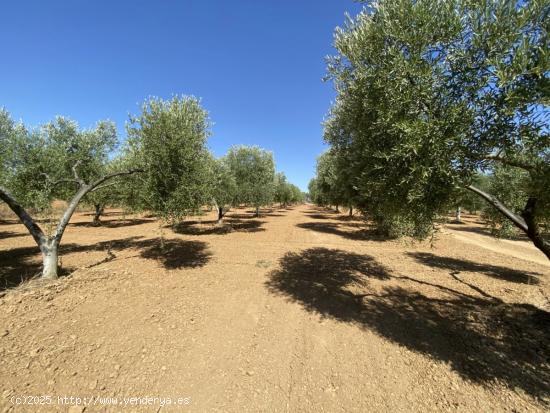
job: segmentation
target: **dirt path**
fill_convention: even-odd
[[[52,284],[13,288],[0,299],[0,411],[68,411],[69,405],[59,406],[57,396],[87,397],[85,411],[158,411],[160,405],[124,407],[124,398],[148,396],[183,400],[184,406],[163,406],[160,411],[227,412],[513,411],[544,411],[550,407],[550,332],[548,266],[465,242],[451,234],[441,234],[432,249],[427,243],[379,240],[357,220],[307,206],[273,211],[257,220],[244,210],[232,211],[228,220],[234,231],[227,232],[211,225],[208,216],[182,225],[174,232],[167,229],[167,250],[159,254],[156,223],[149,219],[124,220],[113,214],[102,228],[87,227],[88,216],[79,216],[67,233],[62,265],[74,272]],[[20,235],[20,225],[0,225],[0,276],[13,280],[16,274],[36,272],[38,265],[30,237]],[[14,407],[9,401],[13,395],[54,395],[52,405]],[[103,263],[108,245],[117,258]]]
[[[547,257],[530,242],[519,240],[499,239],[492,236],[489,231],[472,216],[465,218],[466,225],[449,224],[444,230],[459,240],[463,242],[472,244],[485,249],[515,257],[519,259],[533,262],[545,266],[550,267],[550,262]]]

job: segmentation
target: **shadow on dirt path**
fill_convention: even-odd
[[[208,244],[202,241],[173,239],[165,240],[164,248],[160,247],[159,239],[144,239],[138,236],[134,236],[116,240],[101,242],[89,245],[72,244],[61,244],[59,253],[61,258],[67,254],[97,251],[104,251],[109,254],[128,249],[137,249],[141,257],[158,261],[166,269],[193,268],[205,266],[211,258],[211,253],[208,249]],[[22,247],[9,250],[0,250],[0,291],[15,287],[21,283],[39,275],[42,268],[38,247]],[[69,275],[76,268],[63,266],[60,272],[60,276]],[[110,260],[117,258],[113,255]]]
[[[462,293],[437,284],[430,284],[442,291],[441,298],[433,298],[405,286],[411,278],[392,274],[371,257],[336,249],[312,248],[299,253],[289,252],[280,259],[279,268],[271,272],[266,285],[270,292],[300,304],[308,311],[344,322],[356,324],[400,345],[446,363],[464,378],[480,384],[499,381],[511,388],[520,388],[531,395],[544,400],[550,396],[550,368],[548,362],[550,351],[550,313],[528,304],[509,304],[485,294],[480,297]],[[369,282],[378,282],[382,287],[374,290],[369,287]]]

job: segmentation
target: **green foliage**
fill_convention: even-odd
[[[274,201],[285,205],[290,202],[291,194],[290,184],[287,181],[285,174],[281,172],[275,175],[274,188]]]
[[[548,10],[546,1],[499,1],[455,0],[444,2],[428,0],[383,0],[375,3],[336,31],[334,44],[339,54],[329,60],[329,76],[334,82],[338,95],[325,124],[325,138],[340,161],[336,174],[320,171],[326,175],[346,176],[356,196],[355,203],[383,229],[387,229],[387,222],[398,222],[406,234],[424,236],[438,214],[445,213],[456,197],[456,188],[470,185],[479,171],[492,171],[499,164],[516,163],[529,170],[528,180],[513,189],[538,199],[537,213],[540,217],[548,215],[550,190],[548,119]],[[324,191],[334,180],[320,177],[318,172],[316,189],[333,203],[342,194]]]
[[[279,203],[283,205],[294,204],[303,202],[304,198],[303,194],[299,188],[295,185],[287,181],[285,174],[281,172],[275,175],[274,190],[274,200]]]
[[[237,182],[237,187],[236,202],[249,204],[257,208],[271,203],[274,195],[274,184],[275,170],[273,157],[272,153],[255,146],[235,146],[230,148],[226,156],[228,165]]]
[[[509,209],[516,213],[520,213],[524,206],[527,200],[527,195],[525,191],[520,188],[527,188],[528,176],[526,172],[518,168],[502,166],[497,166],[494,170],[489,180],[488,191],[495,196],[502,202],[507,205]],[[505,238],[510,238],[517,234],[517,230],[510,221],[506,219],[493,208],[486,208],[483,213],[483,216],[488,223],[494,235]]]
[[[2,181],[23,206],[43,211],[48,209],[53,199],[69,200],[74,194],[77,187],[74,175],[74,169],[80,178],[87,182],[97,179],[105,172],[109,154],[116,148],[117,142],[116,129],[112,122],[99,122],[94,129],[81,130],[76,122],[60,117],[32,131],[28,130],[22,125],[15,125],[4,110],[0,116],[1,137],[4,155]]]
[[[237,194],[237,183],[234,174],[229,166],[226,158],[224,157],[218,159],[211,158],[210,162],[211,168],[211,177],[209,180],[211,187],[210,191],[213,201],[219,207],[225,209],[234,206]]]
[[[145,170],[143,181],[143,203],[152,211],[162,218],[174,221],[180,220],[183,216],[197,212],[201,206],[209,202],[209,176],[210,170],[208,162],[209,154],[206,145],[210,132],[210,123],[207,112],[201,107],[199,100],[192,97],[175,97],[167,101],[153,97],[142,104],[142,114],[132,117],[128,130],[130,148],[128,152],[136,163]]]
[[[354,177],[351,175],[352,171],[347,167],[348,163],[348,158],[341,152],[331,149],[317,158],[316,177],[310,184],[309,190],[312,201],[319,205],[341,205],[352,206],[356,205],[359,200],[357,194]]]

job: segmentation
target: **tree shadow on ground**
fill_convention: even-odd
[[[9,231],[0,231],[0,240],[10,238],[19,237],[23,237],[28,235],[31,236],[29,234],[21,232],[21,233]]]
[[[315,213],[310,213],[312,214],[308,214],[308,215],[310,218],[323,220],[327,219],[331,219],[335,218],[327,214]]]
[[[303,210],[304,214],[311,215],[321,214],[326,215],[337,215],[340,213],[333,210],[330,210],[325,208],[315,207],[310,210],[304,211]]]
[[[62,263],[64,257],[70,254],[87,252],[104,251],[108,254],[108,258],[87,266],[92,267],[102,263],[116,259],[114,252],[130,249],[137,249],[142,258],[157,260],[165,269],[197,268],[206,265],[211,258],[211,253],[208,249],[208,244],[201,241],[174,239],[165,240],[165,247],[160,249],[160,239],[144,239],[138,236],[101,242],[89,245],[83,245],[71,243],[67,244],[61,244],[59,251],[60,262]],[[23,282],[40,275],[42,267],[39,247],[33,246],[0,251],[0,291],[15,287]],[[63,265],[59,274],[61,276],[67,275],[73,272],[76,268]]]
[[[123,219],[105,220],[101,220],[99,226],[90,221],[78,222],[70,223],[69,226],[81,227],[102,228],[100,227],[110,228],[114,228],[134,226],[150,223],[156,221],[151,219],[141,219],[136,218],[132,219]]]
[[[408,289],[393,284],[369,291],[369,279],[386,280],[395,278],[407,285],[406,277],[394,277],[371,257],[338,250],[314,248],[298,253],[288,253],[279,261],[280,267],[270,273],[266,286],[273,293],[300,304],[308,311],[341,321],[355,324],[372,331],[395,343],[439,361],[446,363],[464,378],[488,387],[500,382],[512,388],[520,388],[529,394],[543,400],[550,396],[550,368],[548,362],[550,351],[550,313],[527,304],[508,304],[496,299],[482,298],[471,296],[437,284],[429,284],[442,289],[437,298],[430,297],[412,288]]]
[[[212,254],[208,250],[208,246],[205,242],[199,241],[184,240],[176,239],[166,240],[162,249],[158,239],[150,239],[138,242],[136,246],[140,251],[141,257],[158,261],[167,269],[194,268],[201,267],[207,264],[210,259]]]
[[[264,221],[248,219],[246,220],[236,219],[232,217],[225,218],[221,224],[217,224],[216,221],[185,221],[173,227],[174,232],[189,235],[225,235],[234,232],[251,232],[249,233],[265,231],[265,228],[262,228]]]
[[[30,247],[23,247],[7,250],[0,250],[0,292],[17,286],[33,278],[40,276],[42,269],[42,263],[40,257],[40,249],[36,246]],[[61,266],[58,271],[59,276],[64,276],[69,274],[76,269],[72,267]]]
[[[367,284],[369,276],[381,279],[388,279],[390,274],[371,257],[333,249],[321,248],[312,248],[299,253],[287,253],[279,262],[280,270],[270,273],[270,279],[267,284],[270,291],[276,293],[281,292],[291,297],[305,306],[308,310],[317,312],[325,316],[332,316],[347,321],[352,321],[361,305],[361,295],[354,295],[353,290],[364,288]]]
[[[225,216],[224,220],[229,219],[229,218],[242,220],[245,219],[257,219],[257,216],[256,218],[255,213],[229,213]]]
[[[443,256],[438,256],[432,253],[411,252],[407,254],[419,262],[427,266],[440,268],[460,272],[475,272],[482,273],[490,277],[497,279],[516,283],[535,284],[540,284],[539,277],[543,274],[527,271],[521,271],[501,266],[489,264],[483,264],[472,261],[462,259]]]
[[[372,228],[362,228],[349,231],[341,228],[348,225],[338,223],[322,222],[309,222],[307,223],[300,223],[296,225],[297,227],[318,232],[337,235],[350,240],[387,240],[390,238],[377,234]]]
[[[329,219],[332,220],[336,220],[344,222],[356,223],[360,223],[365,222],[364,220],[359,217],[355,216],[343,215],[332,215],[324,213],[308,213],[308,217],[315,219],[321,220],[325,220]]]
[[[131,212],[117,211],[104,211],[101,215],[102,217],[115,216],[127,216],[132,214]],[[83,215],[88,216],[94,216],[95,214],[96,213],[92,211],[92,212],[83,213]],[[130,218],[129,218],[127,219],[132,219]]]

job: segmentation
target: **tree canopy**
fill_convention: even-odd
[[[257,209],[272,202],[274,194],[275,167],[272,153],[260,148],[256,146],[235,146],[230,148],[226,156],[229,167],[235,177],[237,184],[237,192],[236,199],[238,203],[243,203],[252,205]]]
[[[141,115],[132,116],[128,130],[130,150],[140,168],[144,170],[143,186],[144,200],[147,208],[162,217],[176,222],[184,216],[198,211],[201,206],[210,202],[208,191],[209,168],[208,159],[210,155],[206,145],[210,132],[210,122],[207,112],[202,108],[199,100],[193,97],[175,97],[167,101],[154,97],[143,103]]]
[[[329,59],[328,70],[338,94],[325,123],[325,139],[337,156],[346,160],[343,169],[357,190],[360,207],[381,227],[391,227],[392,222],[406,223],[406,233],[418,236],[426,235],[435,217],[449,207],[457,187],[475,190],[471,183],[478,171],[490,171],[503,164],[527,172],[522,188],[527,200],[519,212],[511,210],[487,193],[479,194],[493,204],[508,219],[528,234],[538,247],[550,254],[547,242],[537,233],[540,222],[548,218],[550,207],[550,150],[548,98],[549,79],[548,38],[548,8],[545,1],[490,1],[456,0],[445,2],[398,0],[367,3],[365,10],[336,31],[335,44],[338,54]]]

